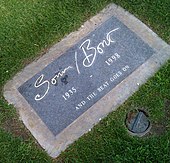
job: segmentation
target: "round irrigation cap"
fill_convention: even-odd
[[[128,130],[132,135],[143,136],[150,130],[150,122],[148,118],[148,115],[142,110],[134,110],[136,111],[131,111],[127,114],[126,119],[126,125],[128,129]]]

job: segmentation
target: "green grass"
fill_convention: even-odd
[[[82,137],[62,154],[59,159],[66,161],[66,160],[74,162],[134,162],[132,161],[139,162],[137,161],[143,162],[147,161],[156,162],[170,162],[170,84],[168,85],[170,73],[170,60],[157,74],[144,85],[140,88],[141,89],[128,99],[117,111],[113,112],[106,118],[92,129],[92,131]],[[127,112],[131,110],[137,108],[143,108],[149,113],[151,122],[153,123],[153,128],[149,134],[143,138],[133,137],[128,135],[126,128],[124,123]]]
[[[0,156],[0,162],[49,162],[53,161],[74,162],[135,162],[139,161],[156,162],[170,162],[170,83],[170,61],[151,79],[123,105],[117,111],[112,113],[99,124],[90,132],[82,137],[67,149],[58,159],[54,160],[48,157],[34,141],[34,140],[19,120],[19,118],[13,106],[7,104],[3,97],[2,92],[3,85],[13,76],[26,65],[42,54],[48,48],[53,44],[61,39],[72,31],[78,29],[83,22],[106,6],[110,2],[114,2],[132,13],[146,24],[162,38],[168,43],[170,43],[170,0],[117,0],[113,1],[109,0],[62,0],[55,1],[53,0],[0,0],[0,91]],[[153,123],[153,130],[151,134],[144,138],[138,138],[129,136],[125,130],[124,121],[125,116],[129,109],[142,108],[149,112],[150,118]]]
[[[35,148],[35,145],[33,145],[33,142],[26,142],[18,138],[15,138],[10,134],[5,133],[3,130],[0,130],[0,144],[1,148],[0,157],[0,162],[4,163],[7,162],[11,163],[12,162],[30,162],[36,160],[40,162],[46,162],[50,161],[50,158],[44,154],[45,153],[40,150]]]

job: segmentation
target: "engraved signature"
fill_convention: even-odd
[[[96,60],[97,54],[103,54],[104,52],[104,48],[110,46],[111,44],[116,42],[117,41],[113,39],[112,34],[116,31],[120,29],[121,28],[116,28],[110,31],[106,34],[106,38],[104,39],[100,42],[98,44],[96,47],[91,46],[91,40],[89,39],[85,40],[79,47],[82,51],[84,56],[82,64],[83,67],[87,68],[92,66]],[[74,68],[71,66],[69,66],[58,72],[57,73],[50,81],[48,80],[44,80],[44,74],[40,75],[35,82],[34,85],[35,88],[40,88],[38,87],[44,86],[44,88],[46,84],[46,90],[45,88],[44,94],[40,95],[41,94],[37,94],[34,99],[37,101],[42,100],[48,93],[50,88],[50,84],[55,85],[57,84],[59,78],[63,77],[67,71]],[[75,53],[75,66],[78,74],[80,74],[81,73],[79,68],[81,65],[81,63],[78,62],[78,54],[76,50]]]
[[[46,89],[44,94],[43,95],[37,94],[34,99],[37,101],[41,100],[46,96],[49,91],[50,87],[50,81],[48,80],[44,80],[43,82],[44,77],[44,74],[43,74],[39,77],[38,78],[34,84],[34,87],[37,88],[42,87],[40,86],[46,85]],[[62,69],[62,71],[57,73],[51,80],[51,84],[55,85],[56,83],[57,85],[58,79],[59,78],[63,77],[66,72],[67,71],[69,71],[67,70],[74,68],[71,66],[66,67],[63,71]]]
[[[86,67],[91,67],[93,65],[97,55],[97,53],[101,54],[104,53],[104,47],[106,46],[110,46],[111,43],[115,43],[116,42],[111,36],[112,33],[120,29],[118,28],[116,28],[107,33],[106,38],[107,39],[103,39],[97,46],[98,47],[94,47],[90,46],[91,42],[91,40],[89,39],[85,40],[80,46],[79,49],[82,49],[83,53],[85,57],[83,60],[83,66]],[[78,74],[80,74],[80,70],[78,65],[78,61],[77,52],[75,52],[75,58],[76,66]]]

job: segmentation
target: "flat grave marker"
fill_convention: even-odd
[[[130,74],[150,57],[154,52],[154,50],[141,40],[136,34],[131,31],[122,23],[114,17],[112,17],[105,22],[71,48],[61,56],[55,60],[41,71],[23,84],[18,90],[24,97],[51,131],[55,135],[59,133],[89,108]]]
[[[4,95],[8,102],[12,104],[17,108],[24,123],[40,144],[52,157],[55,157],[71,143],[85,133],[102,118],[115,109],[129,97],[132,93],[138,89],[138,83],[143,83],[169,58],[170,50],[169,46],[164,42],[154,33],[140,21],[118,6],[111,4],[99,14],[94,17],[88,22],[78,31],[71,34],[53,47],[42,57],[28,66],[4,86]]]

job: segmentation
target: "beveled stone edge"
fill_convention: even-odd
[[[170,58],[170,46],[163,41],[152,31],[143,23],[128,12],[114,4],[110,4],[103,10],[98,14],[86,22],[82,26],[78,31],[73,32],[66,37],[61,41],[53,46],[47,53],[37,60],[27,66],[20,72],[10,81],[4,86],[4,96],[8,102],[14,105],[18,110],[22,120],[26,126],[44,149],[46,150],[49,155],[53,157],[57,157],[62,151],[66,149],[68,145],[72,143],[85,133],[89,131],[94,125],[98,123],[100,119],[104,117],[110,112],[114,110],[119,106],[131,95],[138,89],[139,85],[145,83],[149,77],[153,75],[159,68],[163,64]],[[115,16],[127,26],[155,50],[156,52],[154,55],[130,75],[90,108],[59,134],[55,138],[53,135],[44,124],[36,113],[30,106],[25,99],[21,96],[17,90],[17,88],[34,75],[55,59],[64,53],[68,49],[72,46],[80,39],[86,36],[90,32],[99,26],[104,22],[112,16]],[[84,124],[84,126],[80,126],[79,124]],[[105,103],[107,103],[107,108],[105,104]],[[44,65],[42,63],[43,61]]]

